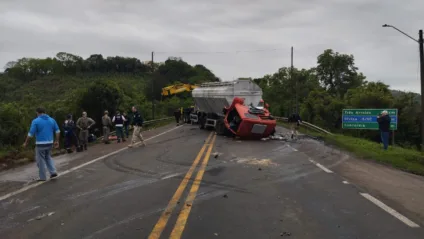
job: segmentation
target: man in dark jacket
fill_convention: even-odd
[[[72,118],[72,116],[73,115],[69,114],[63,125],[65,139],[64,142],[65,149],[66,149],[68,153],[72,153],[72,146],[73,144],[78,152],[79,143],[78,140],[76,133],[76,125]]]
[[[175,119],[178,127],[179,124],[179,121],[181,117],[181,109],[179,108],[177,108],[174,112]]]
[[[120,143],[121,140],[121,138],[124,143],[126,141],[124,135],[123,129],[126,118],[120,114],[120,111],[117,111],[115,116],[113,117],[112,122],[114,122],[115,126],[115,128],[117,139],[117,143]]]
[[[131,144],[127,146],[129,147],[133,147],[137,139],[139,139],[142,143],[145,147],[146,146],[142,134],[141,134],[143,122],[143,119],[135,106],[132,107],[133,115],[132,126],[134,127],[133,134],[131,142]]]
[[[301,120],[301,119],[299,115],[300,114],[294,113],[288,118],[289,125],[290,123],[291,135],[291,139],[295,138],[294,137],[295,134],[297,139],[298,135],[298,130],[300,126]]]
[[[381,115],[382,116],[377,116],[377,121],[379,125],[379,128],[381,136],[381,142],[382,140],[384,150],[387,150],[388,148],[389,140],[389,136],[391,119],[387,111],[383,111]]]

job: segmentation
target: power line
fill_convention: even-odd
[[[236,54],[241,53],[260,52],[270,52],[274,51],[287,50],[286,48],[274,48],[270,49],[265,49],[249,50],[245,50],[225,51],[155,51],[155,54]]]

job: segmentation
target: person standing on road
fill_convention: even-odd
[[[174,112],[175,119],[178,127],[179,124],[179,121],[181,117],[181,112],[180,108],[177,108]]]
[[[301,120],[301,119],[298,113],[293,113],[288,119],[288,121],[290,125],[291,135],[291,139],[293,139],[295,135],[297,139],[298,137],[298,130],[300,126]]]
[[[133,116],[132,125],[134,128],[131,143],[128,147],[133,147],[137,139],[138,139],[142,142],[145,147],[146,145],[143,138],[143,137],[141,133],[143,122],[143,120],[140,114],[135,106],[132,107]]]
[[[79,144],[78,143],[78,139],[75,132],[76,131],[76,127],[75,123],[72,118],[72,116],[73,115],[69,114],[63,125],[65,139],[64,142],[65,149],[66,149],[68,153],[72,153],[72,146],[74,145],[78,153]]]
[[[128,117],[126,112],[123,113],[124,119],[124,131],[126,138],[129,138],[129,127],[130,121]]]
[[[29,139],[35,136],[36,140],[35,155],[36,162],[39,169],[39,177],[38,181],[46,181],[46,174],[45,169],[46,165],[50,174],[50,178],[54,178],[58,176],[53,160],[51,156],[51,151],[53,144],[55,148],[59,148],[60,130],[55,120],[46,114],[44,108],[36,108],[37,118],[32,121],[28,135],[23,145],[24,149],[28,144]],[[54,141],[54,133],[56,137]]]
[[[108,117],[108,113],[107,109],[104,113],[104,116],[102,117],[103,133],[103,141],[105,144],[109,144],[110,143],[109,141],[110,127],[112,126],[112,122],[109,116]]]
[[[123,143],[124,142],[126,141],[124,135],[123,131],[124,123],[126,119],[125,117],[120,114],[120,111],[117,111],[115,116],[113,117],[112,122],[116,123],[115,124],[115,128],[117,139],[117,143],[120,143],[122,138]]]
[[[380,134],[381,136],[381,140],[383,144],[383,149],[386,150],[388,149],[389,140],[389,136],[391,119],[386,110],[384,110],[381,114],[381,116],[377,116],[377,121],[379,125]]]
[[[89,129],[95,124],[95,121],[92,119],[88,117],[86,112],[83,112],[81,117],[77,120],[77,128],[80,130],[79,135],[80,140],[81,144],[82,145],[84,150],[87,150],[87,146],[89,133]]]

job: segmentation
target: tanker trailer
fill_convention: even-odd
[[[260,138],[267,137],[275,132],[276,121],[271,115],[266,107],[261,107],[263,103],[262,98],[262,89],[250,79],[239,79],[231,82],[218,82],[204,83],[192,91],[192,95],[196,105],[196,112],[192,116],[196,118],[201,129],[214,129],[219,135],[227,135],[238,136],[242,138]]]

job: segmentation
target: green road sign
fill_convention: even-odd
[[[377,116],[379,116],[383,110],[387,110],[391,120],[390,130],[397,130],[398,118],[397,114],[399,110],[395,109],[343,109],[342,116],[342,129],[361,129],[378,130],[379,126],[377,120]]]

